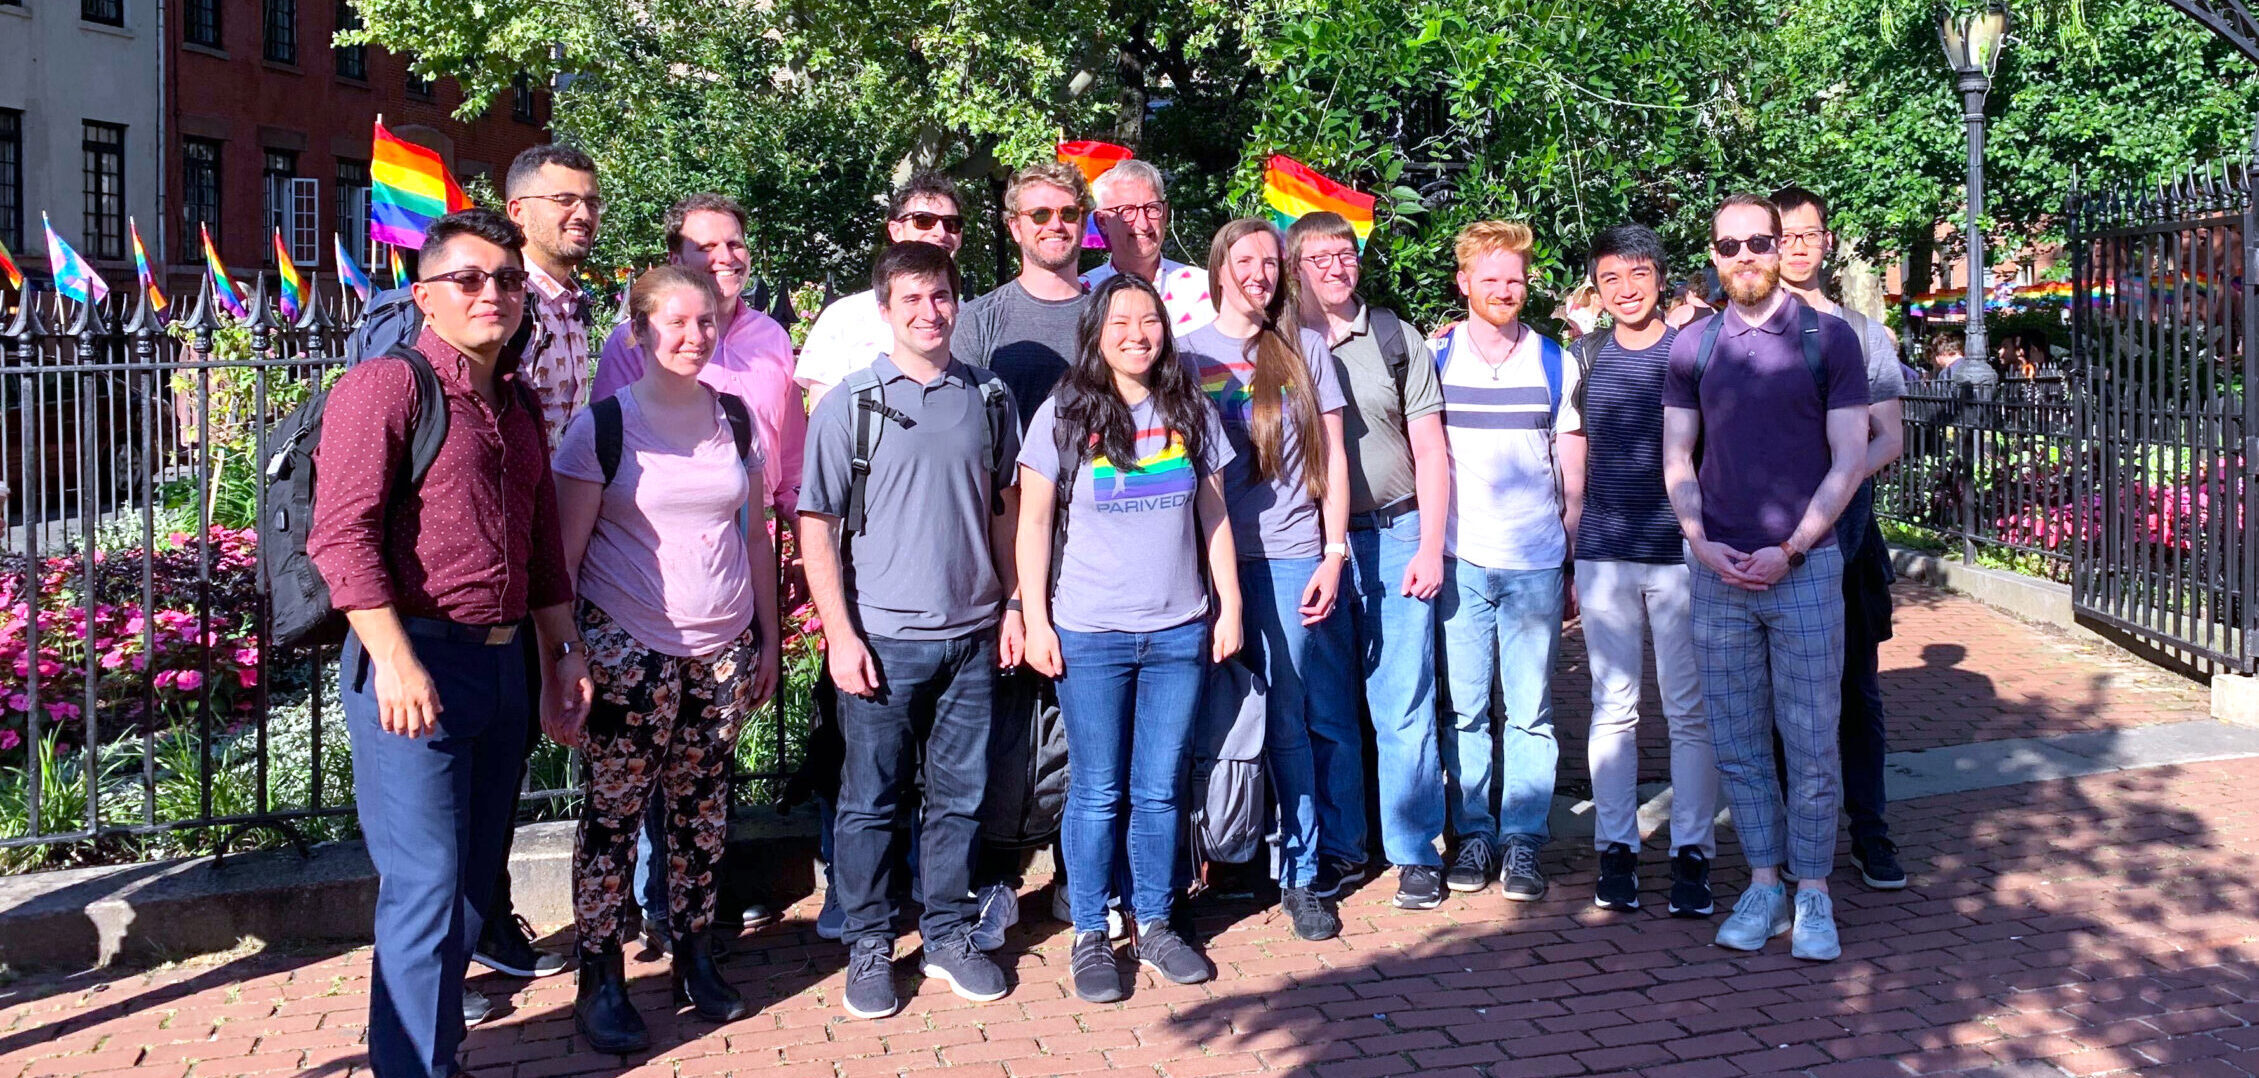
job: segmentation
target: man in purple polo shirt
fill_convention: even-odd
[[[1752,952],[1793,927],[1792,952],[1798,958],[1827,961],[1841,954],[1826,880],[1833,867],[1840,788],[1837,730],[1844,653],[1843,559],[1832,528],[1865,474],[1868,386],[1860,342],[1847,323],[1823,316],[1780,287],[1780,213],[1772,203],[1754,194],[1727,198],[1713,219],[1712,259],[1730,300],[1724,309],[1683,329],[1674,341],[1663,390],[1665,481],[1693,562],[1692,619],[1705,706],[1734,823],[1751,866],[1751,883],[1716,936],[1719,945]],[[1774,771],[1771,738],[1776,728],[1784,743],[1791,789],[1785,803]],[[1779,875],[1784,859],[1799,879],[1793,915]]]

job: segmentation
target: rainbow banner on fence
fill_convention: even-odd
[[[284,319],[293,321],[297,319],[304,303],[305,289],[303,280],[298,273],[292,259],[290,250],[284,241],[280,229],[273,231],[274,254],[277,263],[280,288],[279,306]]]
[[[244,320],[249,316],[239,288],[228,274],[216,251],[206,225],[200,224],[200,237],[214,299],[226,313],[239,320]]]
[[[352,256],[340,234],[333,234],[336,260],[340,282],[354,291],[362,302],[366,302],[374,288],[367,274]]]
[[[370,236],[375,242],[420,248],[429,225],[444,214],[471,207],[472,203],[450,175],[437,152],[392,136],[379,119],[375,125],[371,167]]]
[[[42,217],[51,271],[57,291],[66,297],[81,303],[99,302],[109,294],[108,286],[71,246],[55,233],[47,214],[43,212]]]
[[[389,249],[391,271],[394,288],[405,288],[410,283],[408,277],[400,251],[396,246]]]
[[[1092,183],[1115,165],[1132,157],[1134,153],[1127,147],[1096,140],[1072,140],[1057,143],[1055,149],[1058,162],[1076,165],[1087,181]],[[1082,243],[1085,249],[1104,249],[1105,242],[1093,216],[1087,218]]]
[[[1323,211],[1335,212],[1348,220],[1355,233],[1361,251],[1374,225],[1374,198],[1329,179],[1297,161],[1282,155],[1272,155],[1267,164],[1262,195],[1273,219],[1283,230],[1305,214]]]
[[[5,276],[11,288],[20,291],[24,285],[24,278],[20,269],[9,250],[4,243],[0,243],[0,274]]]
[[[164,321],[169,303],[159,286],[150,266],[144,245],[138,233],[138,223],[129,218],[129,234],[135,262],[138,282],[146,292],[151,307],[156,313],[160,321]]]

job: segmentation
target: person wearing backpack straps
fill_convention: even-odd
[[[1004,608],[1015,589],[1012,553],[1020,425],[1009,395],[997,377],[950,357],[961,281],[947,249],[912,241],[887,248],[874,264],[871,285],[894,336],[892,351],[824,397],[811,417],[799,511],[799,540],[823,630],[845,753],[833,838],[849,956],[842,1002],[854,1017],[883,1018],[901,1006],[892,981],[894,844],[897,809],[915,781],[923,781],[921,848],[923,970],[965,999],[999,1000],[1008,988],[1003,973],[970,939],[975,909],[969,888],[999,668],[1019,663],[1024,629],[1019,611]]]
[[[1160,294],[1143,279],[1119,274],[1100,284],[1081,323],[1074,360],[1056,392],[1038,408],[1019,455],[1022,502],[1016,550],[1028,631],[1028,665],[1056,680],[1072,766],[1062,833],[1074,927],[1069,976],[1078,998],[1100,1003],[1121,999],[1125,989],[1108,938],[1108,902],[1118,850],[1127,835],[1129,908],[1134,915],[1136,958],[1171,982],[1190,985],[1211,979],[1214,967],[1168,924],[1186,814],[1185,778],[1206,668],[1237,653],[1241,631],[1237,569],[1220,471],[1234,455],[1212,405],[1177,358]],[[1218,600],[1212,611],[1207,584],[1212,577]]]
[[[1295,278],[1301,324],[1326,336],[1347,400],[1343,418],[1349,467],[1348,601],[1353,652],[1362,664],[1364,698],[1373,723],[1382,853],[1398,870],[1397,907],[1429,910],[1446,896],[1438,844],[1446,815],[1435,711],[1435,597],[1443,583],[1443,549],[1451,482],[1441,392],[1432,358],[1417,330],[1388,309],[1367,305],[1357,294],[1360,276],[1356,233],[1341,215],[1321,211],[1301,216],[1287,232],[1287,263]],[[1364,774],[1356,754],[1318,753],[1322,847],[1317,893],[1329,896],[1367,876]]]
[[[1578,429],[1577,412],[1565,399],[1576,391],[1576,374],[1559,345],[1522,321],[1534,238],[1526,223],[1484,220],[1462,228],[1455,243],[1458,287],[1467,299],[1470,316],[1437,344],[1452,479],[1441,617],[1447,728],[1439,752],[1448,781],[1448,815],[1458,843],[1445,882],[1455,892],[1480,892],[1497,876],[1511,901],[1536,901],[1548,888],[1537,857],[1547,839],[1557,760],[1550,687],[1562,630],[1568,545],[1554,459],[1557,437]],[[1502,717],[1491,709],[1493,681],[1501,685]]]
[[[1692,619],[1705,709],[1736,831],[1751,867],[1751,882],[1716,935],[1720,946],[1756,952],[1776,935],[1791,932],[1794,957],[1825,961],[1841,954],[1826,878],[1833,868],[1840,788],[1837,735],[1844,650],[1843,558],[1833,528],[1863,476],[1869,429],[1866,368],[1857,337],[1842,320],[1823,317],[1779,286],[1780,214],[1768,199],[1743,193],[1726,198],[1712,220],[1712,260],[1729,293],[1726,309],[1684,329],[1675,340],[1664,384],[1664,472],[1669,496],[1693,561]],[[1790,781],[1785,803],[1774,773],[1771,738],[1776,729],[1784,740]],[[1783,861],[1799,878],[1793,907],[1780,882]]]
[[[330,391],[319,446],[307,553],[350,627],[340,658],[340,695],[353,750],[356,809],[379,882],[375,913],[375,977],[367,1036],[371,1069],[386,1078],[455,1075],[464,1026],[463,976],[499,871],[527,737],[538,706],[570,716],[587,706],[591,685],[569,607],[572,591],[559,540],[555,493],[537,401],[516,377],[521,355],[508,345],[526,314],[521,232],[498,212],[475,208],[443,216],[427,230],[413,296],[425,322],[414,347],[444,393],[448,430],[430,467],[412,491],[396,492],[420,410],[414,360],[393,354],[352,367]],[[530,615],[546,668],[538,681],[528,677],[520,641]],[[544,684],[543,701],[527,690]]]

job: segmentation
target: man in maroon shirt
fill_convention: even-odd
[[[380,879],[367,1053],[378,1078],[441,1078],[458,1073],[456,1054],[463,1036],[462,981],[510,827],[520,755],[542,701],[530,700],[520,633],[538,631],[546,703],[569,712],[586,707],[592,686],[570,613],[572,586],[564,565],[540,408],[516,376],[520,356],[508,346],[526,312],[522,233],[498,212],[476,208],[444,216],[428,230],[413,291],[426,326],[415,348],[439,376],[449,417],[446,439],[420,486],[407,490],[401,478],[418,407],[411,362],[398,356],[373,358],[349,371],[333,389],[325,413],[308,549],[351,627],[341,655],[341,695],[352,743],[358,816]]]

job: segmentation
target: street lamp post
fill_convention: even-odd
[[[1985,10],[1970,12],[1947,11],[1940,25],[1940,41],[1949,63],[1957,75],[1957,86],[1963,97],[1968,150],[1967,177],[1967,221],[1965,229],[1968,297],[1965,336],[1965,354],[1977,362],[1989,362],[1984,303],[1989,267],[1985,260],[1980,221],[1983,207],[1983,150],[1985,121],[1984,108],[1994,70],[2007,35],[2008,15],[2005,0],[1990,0]]]

